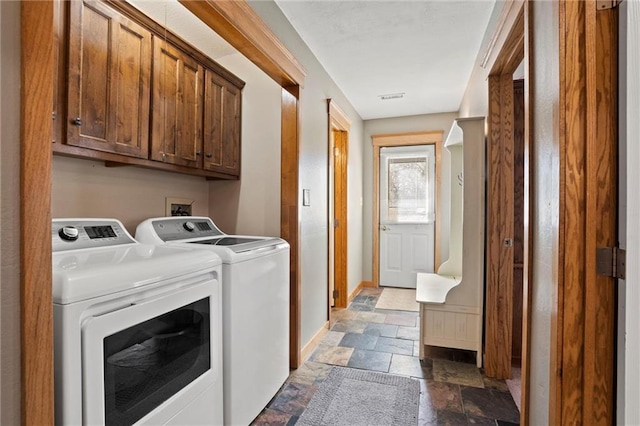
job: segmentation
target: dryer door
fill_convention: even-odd
[[[209,282],[139,302],[122,309],[90,318],[83,323],[82,333],[83,387],[83,419],[86,424],[133,424],[149,415],[153,418],[153,423],[165,423],[180,411],[221,375],[217,367],[215,351],[212,358],[211,343],[217,338],[212,329],[211,318],[216,318],[215,295],[212,289],[218,286],[218,282]]]

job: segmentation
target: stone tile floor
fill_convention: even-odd
[[[418,312],[379,310],[374,308],[383,289],[364,288],[356,297],[347,309],[333,311],[335,323],[311,355],[298,369],[293,371],[278,393],[252,424],[258,426],[269,425],[293,425],[302,414],[318,387],[328,375],[333,365],[376,371],[415,378],[421,385],[418,425],[510,425],[519,423],[519,412],[505,381],[487,378],[475,367],[475,354],[471,352],[432,347],[426,347],[426,358],[421,362],[418,357],[419,351]]]

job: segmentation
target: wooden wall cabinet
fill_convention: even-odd
[[[203,79],[204,71],[202,65],[185,53],[158,37],[154,37],[153,96],[152,104],[153,108],[151,120],[152,133],[151,146],[151,159],[167,163],[197,168],[202,168]]]
[[[70,2],[69,51],[67,130],[66,144],[142,158],[148,158],[150,73],[151,67],[151,32],[102,3],[76,1]]]
[[[204,169],[238,176],[240,172],[241,108],[241,93],[239,89],[212,71],[207,69],[205,73],[204,137]]]
[[[238,179],[240,174],[241,91],[245,83],[189,44],[124,1],[104,0],[55,1],[54,24],[57,87],[54,91],[53,111],[54,131],[52,140],[54,153],[105,161],[108,166],[133,165],[219,179]]]

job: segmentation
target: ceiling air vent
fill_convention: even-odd
[[[379,99],[385,101],[383,100],[399,99],[403,98],[405,94],[403,91],[402,93],[386,94],[382,95],[378,95]]]

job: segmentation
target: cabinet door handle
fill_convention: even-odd
[[[201,154],[201,151],[197,151],[196,154],[198,156],[202,155]]]
[[[73,124],[77,126],[81,126],[82,125],[82,121],[81,118],[78,117],[73,120]]]
[[[213,157],[212,156],[212,154],[210,153],[206,153],[206,157],[209,158]]]

